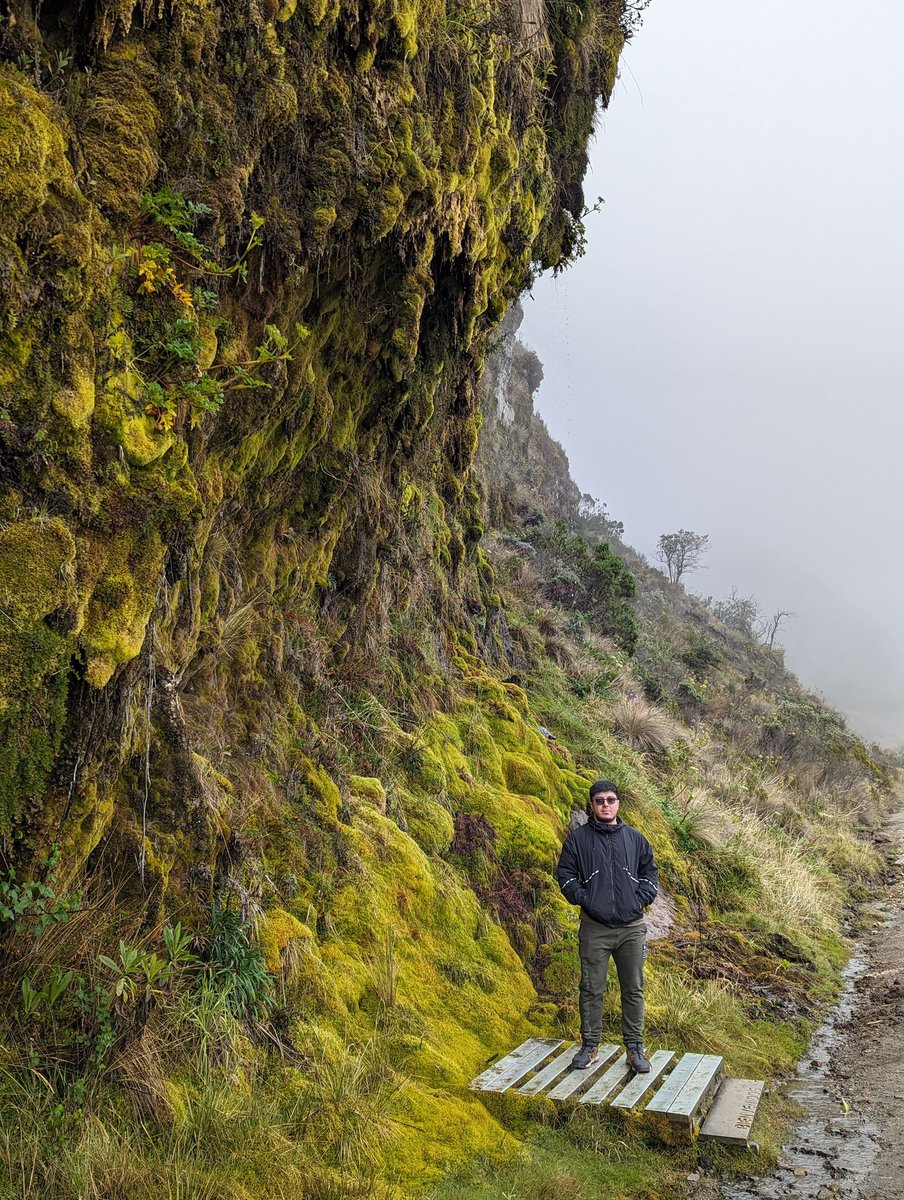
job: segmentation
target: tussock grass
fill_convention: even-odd
[[[646,991],[647,1019],[650,1040],[672,1049],[723,1055],[732,1060],[734,1054],[751,1054],[755,1048],[755,1041],[746,1025],[742,1004],[735,990],[725,983],[716,980],[692,981],[675,969],[651,969],[648,974]]]
[[[662,755],[678,738],[678,731],[672,719],[661,709],[637,697],[628,696],[620,699],[610,707],[610,720],[617,733],[636,750],[651,755]]]
[[[737,825],[729,812],[715,801],[705,790],[698,790],[684,806],[682,813],[682,822],[687,835],[701,845],[717,850],[725,847],[737,832]]]
[[[759,879],[756,902],[765,917],[774,922],[774,929],[809,934],[832,934],[838,930],[843,890],[841,881],[816,861],[801,842],[767,825],[753,813],[736,817],[736,829],[728,844],[745,862],[750,872]]]
[[[880,874],[883,866],[881,857],[872,845],[857,837],[846,823],[843,814],[836,812],[823,812],[823,820],[813,826],[812,836],[832,870],[849,881],[862,882],[876,879]]]

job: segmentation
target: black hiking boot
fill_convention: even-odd
[[[651,1065],[648,1059],[645,1057],[643,1045],[639,1042],[626,1043],[626,1052],[627,1064],[636,1074],[645,1074],[651,1071]]]
[[[589,1067],[599,1059],[599,1051],[598,1046],[584,1043],[581,1048],[573,1058],[571,1064],[572,1069],[585,1069]]]

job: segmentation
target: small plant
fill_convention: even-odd
[[[261,951],[251,942],[246,925],[241,915],[216,902],[212,911],[210,936],[207,948],[208,974],[212,983],[221,991],[231,1012],[237,1016],[262,1015],[272,1003],[272,977],[267,970]]]
[[[120,939],[118,961],[104,955],[99,955],[99,961],[114,973],[113,993],[116,999],[134,1003],[141,994],[147,1003],[169,980],[172,974],[172,963],[160,958],[155,952],[147,953],[130,946]]]
[[[55,869],[59,860],[60,846],[53,846],[45,865],[46,875],[44,880],[36,879],[20,880],[14,867],[9,866],[5,874],[0,877],[0,920],[16,933],[30,932],[39,937],[50,925],[68,920],[70,913],[81,902],[78,893],[69,898],[58,895],[55,889],[56,880]]]
[[[164,945],[168,958],[173,966],[193,966],[200,964],[200,960],[191,949],[194,938],[193,934],[188,930],[183,930],[181,923],[177,923],[175,926],[165,925],[163,932]]]
[[[251,233],[239,257],[230,266],[219,263],[195,232],[195,223],[212,213],[207,205],[191,201],[167,187],[142,197],[142,213],[133,244],[114,254],[114,261],[124,266],[127,291],[122,304],[133,315],[134,354],[120,354],[130,370],[140,376],[146,411],[160,433],[180,429],[185,421],[192,427],[219,411],[228,392],[271,386],[262,373],[268,365],[291,361],[293,346],[309,335],[304,326],[296,326],[296,340],[291,346],[287,335],[275,325],[265,325],[264,336],[246,361],[212,364],[204,356],[224,318],[217,316],[218,295],[208,284],[217,279],[232,277],[247,279],[247,257],[261,242],[262,217],[251,213]]]
[[[174,244],[173,250],[187,254],[189,262],[184,265],[196,268],[208,275],[222,276],[237,275],[244,282],[247,278],[247,258],[251,251],[262,243],[259,234],[265,220],[256,213],[251,213],[251,234],[242,254],[230,267],[223,267],[213,258],[209,250],[195,235],[194,228],[198,218],[211,215],[212,211],[208,205],[190,201],[167,186],[157,191],[143,195],[141,205],[142,215],[165,230]]]

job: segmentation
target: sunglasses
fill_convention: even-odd
[[[618,798],[600,797],[594,797],[591,802],[594,803],[604,805],[611,805],[619,803]]]

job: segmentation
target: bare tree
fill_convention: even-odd
[[[708,548],[709,536],[682,529],[674,533],[661,535],[658,540],[655,559],[665,567],[670,581],[677,584],[684,574],[700,568],[702,558]]]
[[[764,642],[769,648],[773,648],[775,640],[783,621],[793,618],[796,614],[789,610],[778,610],[768,618],[764,619],[761,629],[761,635]]]

